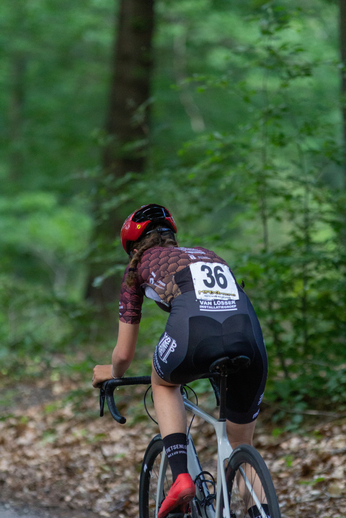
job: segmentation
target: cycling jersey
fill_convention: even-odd
[[[145,251],[137,267],[138,276],[133,287],[127,287],[124,281],[128,273],[128,267],[126,268],[121,290],[119,309],[120,320],[126,323],[136,324],[140,322],[143,295],[156,301],[162,309],[170,310],[172,300],[183,292],[193,289],[192,279],[189,275],[189,269],[185,273],[186,277],[185,282],[181,278],[184,274],[180,274],[180,283],[178,284],[179,276],[176,275],[193,263],[203,263],[202,267],[205,266],[204,275],[206,284],[204,286],[205,290],[211,289],[214,278],[214,272],[208,270],[208,263],[219,263],[226,266],[229,271],[225,261],[219,257],[213,252],[203,248],[164,247],[154,247]],[[217,289],[217,280],[223,281],[220,267],[216,272],[217,278],[214,283]]]
[[[211,363],[222,356],[247,355],[251,361],[250,367],[228,377],[228,387],[226,401],[226,415],[229,420],[238,424],[251,422],[257,417],[265,386],[267,374],[267,358],[260,325],[254,310],[247,296],[238,284],[225,261],[213,252],[203,248],[164,247],[153,247],[144,252],[137,266],[138,274],[134,285],[130,289],[124,282],[128,271],[127,267],[122,285],[119,310],[121,321],[132,324],[140,323],[143,295],[156,301],[161,308],[170,312],[166,327],[154,351],[153,364],[158,375],[166,381],[175,384],[183,384],[199,378],[208,371]]]

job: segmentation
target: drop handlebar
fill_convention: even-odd
[[[104,416],[104,406],[105,400],[112,416],[118,423],[123,424],[126,422],[126,418],[120,414],[115,403],[114,398],[114,391],[117,387],[121,386],[130,385],[150,385],[151,381],[151,376],[142,376],[140,377],[133,377],[112,379],[104,382],[102,384],[100,387],[100,417]]]

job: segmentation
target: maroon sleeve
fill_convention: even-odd
[[[134,284],[136,285],[130,288],[126,286],[125,281],[128,271],[128,266],[125,271],[124,276],[122,281],[120,297],[119,308],[119,317],[120,321],[130,324],[139,324],[141,317],[141,311],[143,300],[143,294],[138,282]]]

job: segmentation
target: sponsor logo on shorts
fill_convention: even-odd
[[[153,360],[155,370],[159,376],[160,378],[164,379],[164,374],[161,368],[157,357],[157,353],[155,349]]]
[[[157,348],[159,357],[162,362],[167,363],[167,360],[170,354],[174,352],[177,346],[177,342],[165,332],[159,343]]]
[[[201,300],[199,301],[200,305],[199,307],[200,311],[237,311],[238,308],[236,302],[233,300]]]

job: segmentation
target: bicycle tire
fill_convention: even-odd
[[[281,518],[280,510],[277,497],[270,473],[263,459],[257,450],[253,447],[247,444],[243,444],[234,449],[229,459],[226,471],[226,476],[231,518],[252,518],[261,515],[249,489],[245,488],[244,479],[242,472],[246,474],[251,485],[251,489],[256,495],[260,503],[268,505],[265,510],[270,518]],[[252,508],[252,513],[248,513],[248,508]]]
[[[168,462],[164,475],[164,484],[162,490],[160,490],[160,495],[158,495],[158,487],[159,473],[163,449],[163,442],[161,436],[158,434],[152,439],[147,448],[144,456],[141,469],[139,489],[139,518],[155,518],[156,514],[156,502],[158,497],[161,504],[172,484],[172,474]]]

